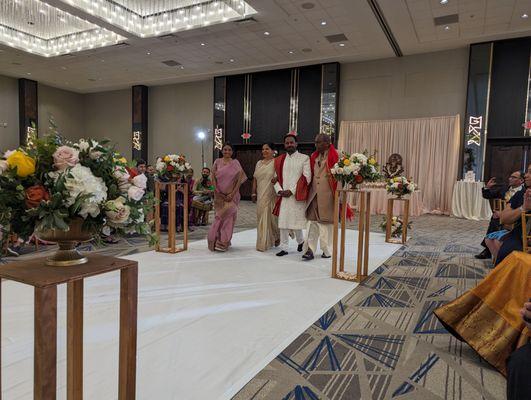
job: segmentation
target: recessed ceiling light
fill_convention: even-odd
[[[151,51],[150,53],[149,51],[145,54],[150,55],[151,55]]]
[[[66,70],[68,68],[64,66],[61,67],[62,70]]]
[[[287,53],[292,54],[294,54],[294,52],[295,51],[291,50]]]
[[[440,0],[440,4],[444,5],[448,3],[448,0]]]
[[[450,26],[447,25],[443,28],[447,31],[450,30]]]
[[[231,62],[231,63],[235,61],[235,60],[231,58],[230,60],[229,58],[229,62]]]
[[[264,33],[265,36],[270,36],[270,32],[266,31]]]
[[[345,43],[339,43],[340,48],[341,47],[345,47]]]
[[[199,44],[202,46],[203,46],[207,45],[204,43]]]
[[[321,23],[321,26],[323,26],[327,25],[327,22],[325,21],[321,21],[320,25]]]
[[[525,13],[521,15],[521,18],[526,19],[529,17],[528,14]]]
[[[31,75],[31,73],[29,72],[27,72],[27,75]]]
[[[182,70],[185,68],[182,64],[180,67],[181,71]]]

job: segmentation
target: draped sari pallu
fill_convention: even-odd
[[[531,340],[531,333],[522,320],[519,311],[531,296],[531,255],[520,252],[513,252],[482,280],[479,285],[451,302],[435,310],[434,313],[448,331],[458,339],[467,343],[483,358],[501,373],[506,376],[506,361],[511,353]]]
[[[226,250],[230,246],[237,215],[238,207],[241,197],[239,191],[239,186],[247,180],[242,168],[238,160],[232,160],[229,164],[224,165],[222,159],[217,159],[214,164],[214,172],[216,180],[216,187],[214,197],[215,219],[208,233],[208,247],[212,252],[217,248],[221,250]],[[231,201],[225,201],[224,196],[235,193]]]

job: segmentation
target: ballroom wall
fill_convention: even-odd
[[[43,84],[38,84],[38,123],[41,134],[48,131],[50,124],[50,117],[53,116],[53,119],[60,133],[66,137],[73,139],[77,139],[85,136],[84,102],[85,96],[81,94],[51,87]]]
[[[339,104],[339,120],[347,120],[397,119],[453,115],[460,114],[463,118],[465,111],[468,63],[468,48],[463,48],[454,50],[357,63],[341,64],[341,78]]]
[[[3,76],[0,75],[0,152],[18,146],[19,139],[18,126],[19,128],[18,113],[18,83],[17,79]],[[7,127],[4,127],[4,123],[7,123]]]

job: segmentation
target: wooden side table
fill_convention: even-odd
[[[156,235],[158,239],[158,243],[156,247],[156,251],[174,254],[188,250],[188,233],[189,211],[188,203],[189,193],[188,183],[169,182],[155,181],[155,196],[156,200],[155,213],[155,225]],[[168,247],[160,247],[161,227],[160,229],[161,219],[160,192],[164,187],[168,192]],[[182,246],[178,247],[176,241],[176,205],[177,191],[182,187],[184,200],[183,201],[183,242]]]
[[[386,218],[386,236],[385,241],[388,243],[401,244],[405,244],[407,241],[407,234],[409,219],[409,212],[410,200],[407,198],[389,198],[388,200]],[[402,232],[401,239],[394,239],[392,236],[392,224],[394,201],[400,201],[404,202],[404,206],[402,220]]]
[[[332,278],[360,282],[364,281],[368,276],[369,243],[370,237],[370,205],[371,193],[367,191],[348,189],[338,189],[335,194],[334,213],[334,225],[332,269]],[[352,193],[359,194],[359,212],[358,235],[357,271],[355,275],[344,271],[345,257],[345,240],[347,212],[347,197],[348,193]],[[339,267],[338,264],[338,251],[339,233],[338,235],[339,222],[340,204],[344,204],[341,212],[341,241],[339,249]]]
[[[85,278],[113,271],[120,270],[120,316],[119,349],[119,400],[134,400],[136,395],[137,310],[138,286],[138,262],[100,255],[90,255],[88,263],[67,267],[55,267],[45,266],[46,258],[16,262],[0,266],[0,279],[11,280],[34,286],[34,400],[56,400],[57,330],[57,285],[67,283],[67,400],[82,400],[83,396],[83,286]]]

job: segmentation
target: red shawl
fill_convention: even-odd
[[[337,188],[338,183],[331,173],[331,170],[335,164],[339,161],[339,154],[335,148],[333,144],[331,144],[328,151],[327,163],[328,181],[331,190],[334,195]],[[313,179],[315,166],[315,162],[319,156],[319,152],[315,151],[310,158],[310,162],[312,177],[312,181]],[[354,214],[350,206],[347,203],[347,219],[352,221]]]
[[[301,175],[297,183],[295,197],[297,201],[306,201],[308,196],[309,188],[305,175]],[[286,153],[285,153],[274,159],[274,166],[277,177],[278,183],[283,187],[283,168],[286,157]],[[282,197],[278,196],[276,200],[275,206],[273,210],[273,215],[279,216]]]

